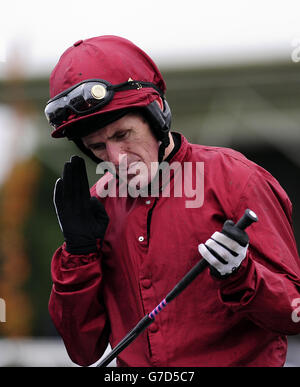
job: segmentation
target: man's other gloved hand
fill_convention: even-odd
[[[78,156],[73,156],[70,161],[65,163],[63,173],[63,177],[56,181],[54,192],[54,203],[59,223],[65,239],[67,251],[72,254],[88,254],[97,250],[97,244],[96,240],[99,238],[103,239],[109,220],[108,216],[102,203],[95,197],[91,197],[89,187],[85,164],[84,160]]]
[[[199,244],[198,249],[203,258],[208,262],[211,268],[211,274],[212,274],[220,278],[226,278],[237,270],[246,256],[249,243],[249,238],[246,232],[235,226],[233,221],[227,220],[224,224],[223,228],[221,232],[216,232],[207,240],[205,244]]]

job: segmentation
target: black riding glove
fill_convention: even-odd
[[[72,254],[88,254],[97,251],[97,238],[103,239],[109,220],[108,216],[103,205],[97,198],[90,195],[88,180],[84,160],[78,156],[72,156],[71,161],[64,164],[63,177],[57,180],[54,191],[54,203],[59,223],[65,239],[67,251]]]

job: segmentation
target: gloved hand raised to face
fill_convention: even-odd
[[[227,220],[224,224],[223,228],[221,232],[215,232],[205,243],[199,244],[198,249],[203,258],[209,263],[211,270],[211,274],[221,278],[224,278],[235,272],[239,267],[246,256],[249,243],[249,238],[246,232],[235,226],[234,222],[231,220]]]
[[[67,251],[72,254],[88,254],[97,250],[97,238],[103,239],[109,220],[108,216],[102,203],[95,197],[91,197],[89,187],[85,164],[84,160],[78,156],[72,156],[71,161],[64,164],[63,177],[56,181],[54,192],[54,203],[59,223],[65,239]]]

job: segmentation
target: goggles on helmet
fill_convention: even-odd
[[[152,88],[159,92],[162,97],[163,95],[162,91],[154,84],[150,82],[136,81],[129,81],[115,85],[110,84],[108,81],[100,79],[90,79],[79,83],[69,88],[48,101],[45,110],[45,114],[50,125],[56,129],[61,125],[70,119],[89,114],[108,104],[112,99],[115,92],[134,89],[138,90],[144,87]]]

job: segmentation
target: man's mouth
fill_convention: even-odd
[[[123,176],[125,175],[130,178],[131,178],[137,175],[141,172],[139,168],[138,169],[138,164],[143,163],[140,161],[137,161],[133,162],[128,165],[125,164],[123,167],[121,163],[117,168],[116,166],[116,171],[119,176],[123,175]]]
[[[141,162],[140,161],[136,161],[136,162],[131,163],[128,168],[127,170],[127,174],[128,176],[132,175],[136,175],[140,173],[140,168],[139,170],[138,166]]]

